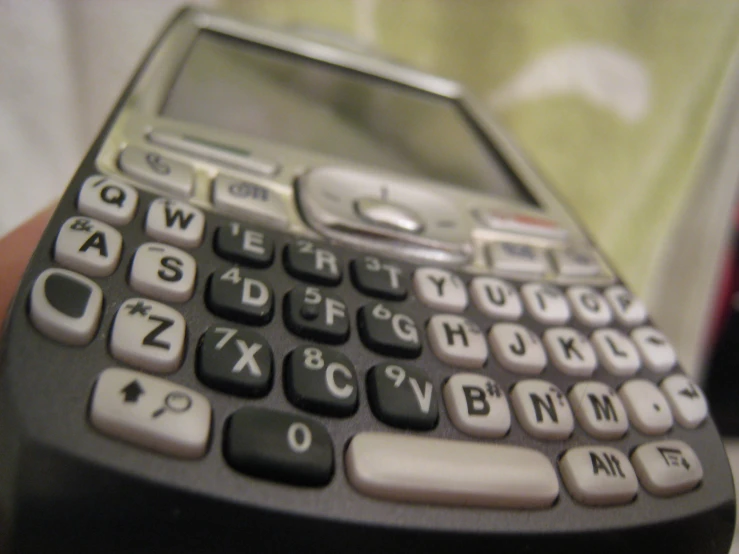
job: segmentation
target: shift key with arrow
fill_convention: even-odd
[[[123,394],[125,403],[137,403],[140,396],[145,393],[144,389],[143,389],[138,381],[134,379],[120,391]]]
[[[151,376],[134,370],[119,368],[108,368],[100,374],[93,390],[89,416],[92,426],[104,435],[162,454],[183,458],[200,458],[205,454],[208,446],[211,424],[211,406],[206,397],[199,393],[161,378]]]

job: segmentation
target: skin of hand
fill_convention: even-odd
[[[15,293],[22,275],[53,212],[53,206],[38,213],[19,227],[0,239],[0,329],[2,329],[9,305]]]

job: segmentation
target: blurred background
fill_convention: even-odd
[[[482,100],[575,213],[624,278],[646,302],[655,319],[673,341],[688,372],[706,385],[709,362],[729,367],[723,370],[737,385],[726,394],[739,394],[739,380],[731,370],[738,364],[739,323],[730,301],[738,282],[732,277],[735,194],[739,177],[739,109],[739,2],[728,0],[599,0],[595,1],[443,0],[212,0],[192,3],[218,8],[272,25],[293,26],[326,40],[348,42],[466,84]],[[149,43],[181,2],[174,0],[0,0],[0,236],[59,196]]]

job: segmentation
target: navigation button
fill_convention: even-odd
[[[691,490],[699,484],[703,477],[703,470],[699,459],[693,449],[684,442],[677,440],[667,440],[645,444],[637,448],[631,456],[631,460],[640,482],[649,492],[658,496],[671,496]]]
[[[219,175],[213,182],[213,203],[216,209],[227,214],[249,222],[255,222],[277,227],[286,227],[289,223],[287,208],[283,199],[270,187],[251,181],[241,180],[223,175]]]
[[[29,314],[34,327],[47,336],[62,343],[78,346],[89,344],[97,330],[102,310],[103,296],[101,288],[90,279],[64,269],[52,268],[44,271],[36,279],[30,293]]]
[[[101,373],[94,388],[90,405],[90,421],[95,428],[105,434],[170,456],[193,459],[202,457],[207,450],[211,421],[211,409],[208,400],[199,393],[166,380],[154,377],[130,369],[110,368]]]
[[[588,505],[600,506],[626,504],[632,501],[638,492],[638,483],[636,475],[627,457],[621,452],[613,448],[603,447],[579,447],[568,450],[559,462],[560,470],[565,485],[570,493],[578,502]]]
[[[100,219],[112,225],[124,225],[131,221],[135,213],[138,202],[138,193],[135,188],[120,181],[99,175],[94,175],[86,179],[81,188],[77,200],[77,207],[82,214]]]
[[[163,190],[181,197],[191,197],[194,185],[194,172],[189,165],[162,155],[157,152],[133,146],[127,146],[120,155],[119,166],[124,172],[154,185]]]
[[[109,276],[117,267],[120,259],[123,243],[121,233],[109,225],[90,218],[76,216],[66,220],[59,231],[54,248],[54,259],[62,265],[70,269],[95,277]]]
[[[423,228],[423,222],[420,217],[410,209],[402,205],[386,201],[371,197],[366,197],[355,201],[355,208],[359,216],[371,223],[379,226],[392,228],[401,231],[411,233],[420,233]]]

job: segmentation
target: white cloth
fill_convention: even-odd
[[[34,213],[52,202],[61,194],[144,52],[164,23],[183,2],[179,0],[10,0],[0,3],[0,144],[0,237]],[[211,2],[200,0],[192,3],[207,4]]]

